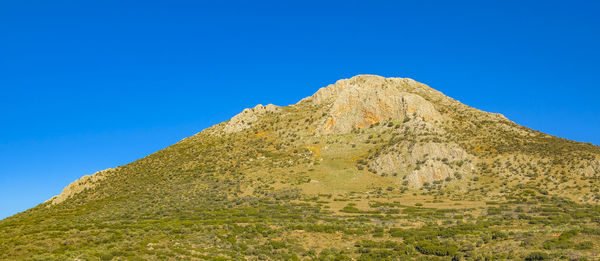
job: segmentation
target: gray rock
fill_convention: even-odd
[[[433,143],[435,142],[410,144],[409,142],[402,142],[397,144],[390,150],[382,154],[369,163],[369,167],[375,170],[379,173],[398,173],[398,178],[397,183],[401,183],[404,179],[408,180],[409,186],[415,188],[419,188],[426,182],[430,183],[446,179],[448,177],[455,178],[454,174],[458,172],[464,174],[471,173],[474,167],[473,162],[476,159],[457,145],[452,143]]]

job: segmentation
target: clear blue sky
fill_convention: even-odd
[[[600,7],[597,1],[224,1],[91,1],[80,0],[47,1],[7,0],[0,3],[0,219],[44,202],[80,176],[133,161],[176,142],[258,103],[292,104],[330,83],[359,74],[375,74],[392,77],[409,77],[427,84],[473,107],[503,114],[517,123],[561,137],[600,144],[600,50]]]

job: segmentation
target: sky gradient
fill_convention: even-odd
[[[472,107],[502,114],[519,124],[554,135],[579,141],[600,144],[600,63],[600,7],[597,1],[367,1],[176,1],[23,1],[9,0],[0,2],[0,219],[32,207],[61,192],[62,188],[81,176],[134,161],[215,124],[227,120],[245,108],[260,104],[290,105],[339,79],[361,74],[375,74],[390,77],[408,77],[424,83]]]

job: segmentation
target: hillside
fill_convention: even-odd
[[[145,260],[151,259],[234,260],[411,260],[556,259],[595,260],[600,257],[600,147],[559,138],[518,125],[499,114],[485,112],[469,107],[425,85],[409,79],[359,75],[319,89],[315,94],[291,106],[260,105],[243,111],[230,120],[214,126],[135,162],[86,176],[68,186],[61,194],[34,208],[0,221],[0,258],[38,260]]]

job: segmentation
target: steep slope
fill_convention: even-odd
[[[284,107],[258,105],[165,149],[130,164],[87,176],[65,188],[63,193],[34,208],[0,222],[0,258],[7,259],[189,259],[397,259],[440,258],[475,259],[479,258],[508,259],[531,257],[565,258],[596,257],[600,252],[599,203],[600,148],[551,136],[517,125],[499,114],[483,112],[460,103],[425,85],[408,79],[361,75],[325,87],[294,105]]]

